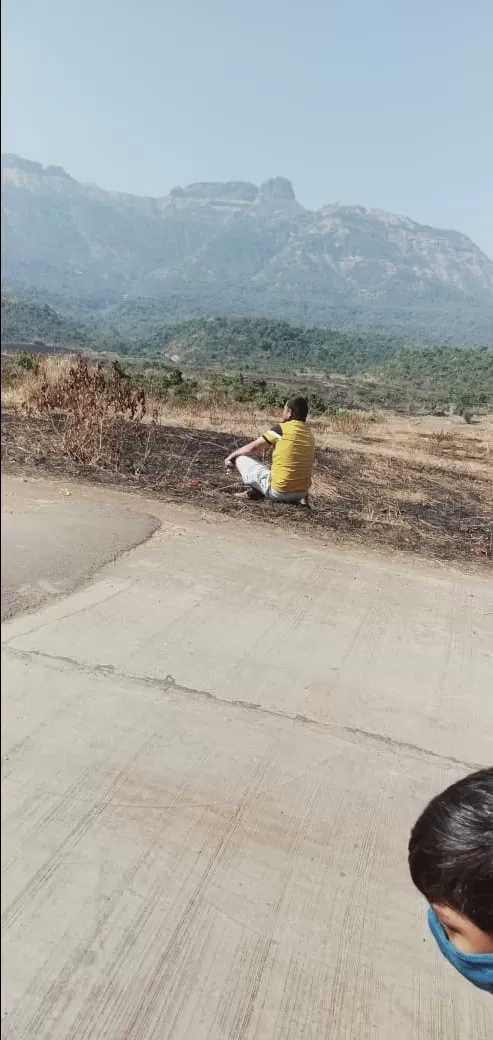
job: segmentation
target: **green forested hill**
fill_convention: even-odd
[[[416,398],[445,403],[453,402],[464,407],[488,405],[493,404],[493,350],[486,348],[457,349],[451,348],[419,348],[399,352],[377,373],[379,382],[385,385],[391,395],[393,389],[408,393],[412,392]]]
[[[177,324],[159,324],[152,315],[147,323],[143,313],[138,328],[131,329],[131,338],[122,338],[122,326],[117,330],[102,322],[87,328],[49,306],[11,294],[2,294],[2,339],[4,343],[29,344],[40,342],[73,350],[88,347],[146,359],[151,364],[153,359],[187,368],[242,372],[255,378],[258,373],[273,373],[303,380],[302,373],[337,374],[350,377],[352,386],[357,386],[357,400],[370,406],[403,406],[415,404],[426,409],[442,402],[474,407],[493,404],[493,350],[486,348],[410,347],[388,336],[307,325],[294,325],[282,320],[263,318],[196,318]]]
[[[2,343],[29,344],[41,342],[47,345],[55,345],[71,347],[87,346],[89,341],[86,331],[69,319],[47,305],[35,303],[14,294],[1,292],[1,331]]]
[[[387,360],[402,350],[402,343],[389,337],[314,326],[293,325],[285,321],[265,318],[206,318],[190,320],[174,326],[164,326],[150,333],[143,344],[148,351],[164,353],[180,362],[203,366],[217,365],[267,370],[272,369],[289,372],[301,368],[351,374]]]

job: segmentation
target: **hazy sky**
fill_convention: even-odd
[[[2,149],[42,162],[63,165],[75,178],[138,194],[162,195],[175,185],[200,180],[247,179],[257,183],[278,173],[292,179],[299,202],[312,209],[335,199],[402,212],[419,221],[465,231],[493,257],[493,0],[126,0],[3,0]]]

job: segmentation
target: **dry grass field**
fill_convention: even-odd
[[[261,432],[276,417],[247,405],[201,404],[147,399],[145,411],[119,388],[110,399],[89,373],[82,391],[70,384],[71,360],[50,356],[42,361],[38,372],[27,371],[3,392],[2,449],[3,465],[11,470],[55,472],[71,478],[117,483],[133,490],[190,501],[220,512],[311,531],[317,537],[389,551],[402,551],[479,567],[490,567],[493,560],[493,415],[481,415],[468,425],[458,415],[402,417],[391,414],[344,411],[312,421],[318,447],[310,511],[265,503],[239,502],[232,493],[240,486],[224,469],[224,457],[237,445]]]

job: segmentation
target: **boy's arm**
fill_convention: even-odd
[[[266,439],[261,435],[259,438],[237,449],[230,454],[225,461],[226,465],[234,463],[235,459],[241,456],[249,456],[254,454],[266,446]]]

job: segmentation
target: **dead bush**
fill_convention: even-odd
[[[357,412],[351,411],[339,410],[328,416],[324,421],[328,430],[332,430],[353,438],[357,438],[362,436],[367,431],[369,424],[375,420],[367,414],[363,415]]]
[[[120,467],[125,427],[129,423],[140,424],[146,413],[146,399],[144,389],[132,386],[129,378],[117,362],[105,370],[101,364],[90,365],[83,359],[79,358],[69,366],[59,379],[44,378],[33,389],[23,409],[28,414],[48,416],[62,415],[62,421],[54,424],[63,454],[82,464],[102,467],[118,471]]]
[[[420,438],[425,441],[426,449],[433,454],[446,454],[455,453],[457,446],[456,439],[452,433],[448,431],[436,430],[431,433],[419,434]]]

